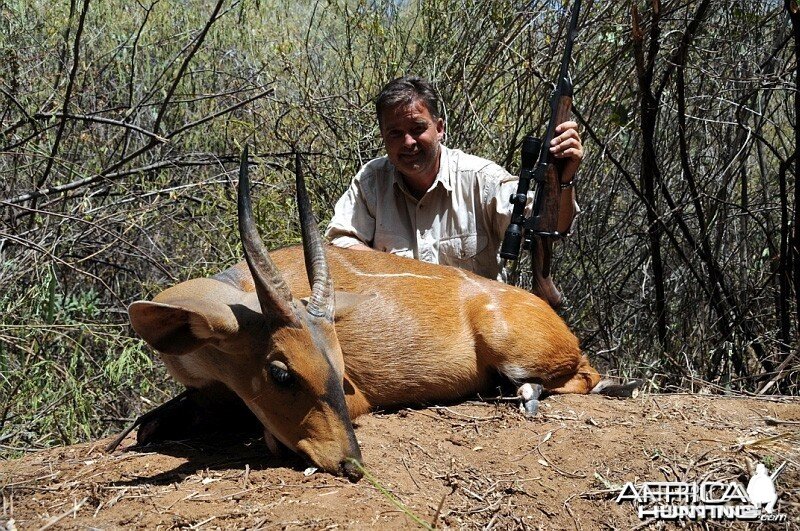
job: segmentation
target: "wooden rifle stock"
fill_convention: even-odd
[[[547,151],[546,164],[540,166],[544,174],[537,183],[537,194],[534,206],[534,212],[527,229],[531,235],[530,247],[532,262],[531,292],[544,299],[554,308],[559,308],[563,298],[551,276],[552,240],[568,235],[579,209],[571,176],[564,174],[565,161],[554,157],[549,151],[550,145],[541,148]],[[568,121],[571,117],[572,95],[562,95],[556,103],[555,122],[559,124]]]
[[[579,211],[572,182],[572,176],[563,174],[565,161],[554,157],[549,151],[549,140],[542,148],[546,155],[542,157],[546,162],[536,169],[544,174],[533,177],[537,182],[537,195],[534,205],[534,209],[529,228],[540,236],[558,238],[569,234],[573,220]],[[570,120],[571,116],[572,97],[571,93],[560,96],[556,103],[553,119],[555,124],[560,124]]]
[[[560,307],[562,296],[551,279],[552,240],[569,234],[576,216],[579,212],[573,182],[573,175],[564,174],[565,161],[554,157],[549,151],[551,142],[555,136],[556,126],[570,120],[572,104],[572,84],[568,74],[568,68],[576,32],[581,0],[574,0],[566,43],[556,86],[550,100],[551,115],[544,140],[540,141],[528,135],[523,142],[520,180],[517,192],[510,198],[513,208],[511,220],[502,244],[500,255],[504,260],[518,260],[520,244],[531,252],[532,284],[531,291],[546,300],[554,308]],[[522,211],[531,180],[534,181],[536,193],[531,217],[526,220]],[[533,168],[530,150],[533,145],[537,145],[538,161]]]

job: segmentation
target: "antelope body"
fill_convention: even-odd
[[[538,382],[551,393],[588,393],[601,378],[580,352],[577,339],[547,303],[526,291],[475,275],[463,270],[377,252],[356,251],[327,245],[325,249],[337,295],[349,297],[345,310],[337,310],[335,325],[345,364],[344,377],[354,391],[345,395],[351,419],[374,408],[460,399],[489,389],[498,373],[515,382]],[[270,255],[296,297],[308,297],[309,289],[305,273],[301,268],[303,253],[301,246],[274,250]],[[215,277],[245,292],[253,289],[246,263],[241,263]]]
[[[161,356],[172,376],[187,387],[201,389],[223,384],[240,398],[264,425],[266,442],[273,448],[276,440],[305,455],[325,470],[358,479],[361,475],[350,463],[361,458],[350,420],[374,408],[455,400],[488,390],[498,374],[518,384],[538,383],[549,393],[589,393],[601,379],[580,351],[577,339],[547,303],[528,292],[455,268],[431,264],[383,253],[323,247],[308,206],[304,185],[298,171],[298,195],[305,245],[266,252],[257,237],[250,213],[246,164],[240,170],[240,225],[247,260],[213,277],[189,280],[159,293],[152,302],[137,301],[128,309],[133,327]]]

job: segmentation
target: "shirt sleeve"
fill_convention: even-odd
[[[328,225],[325,236],[333,245],[341,247],[350,247],[357,244],[362,244],[372,247],[375,231],[375,198],[374,187],[369,184],[375,181],[369,163],[360,170],[351,183],[348,189],[337,202],[334,209],[334,214]]]
[[[487,226],[491,231],[496,241],[502,241],[511,218],[512,208],[510,198],[517,190],[519,178],[512,175],[498,165],[494,164],[485,171],[485,181],[483,185],[483,201],[487,222]],[[526,209],[526,217],[530,214],[532,206],[532,193],[529,191]]]

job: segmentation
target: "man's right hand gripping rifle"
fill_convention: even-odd
[[[576,0],[573,6],[564,53],[557,83],[550,100],[551,114],[544,140],[528,134],[523,141],[519,183],[516,193],[510,198],[513,208],[510,223],[505,233],[500,253],[501,259],[518,261],[521,246],[531,252],[532,282],[531,292],[547,300],[553,308],[559,307],[562,297],[552,280],[550,267],[553,241],[569,234],[579,210],[576,200],[574,184],[575,165],[567,163],[568,159],[551,152],[550,146],[559,131],[574,129],[574,123],[569,123],[572,104],[572,85],[568,72],[568,68],[577,27],[580,0]],[[525,208],[531,181],[535,182],[535,193],[532,214],[529,218],[525,218]]]

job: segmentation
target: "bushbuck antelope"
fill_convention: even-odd
[[[188,388],[211,389],[223,385],[238,396],[263,424],[267,444],[276,451],[278,442],[306,456],[322,469],[357,480],[361,474],[352,461],[362,459],[350,420],[373,408],[450,401],[490,390],[498,374],[523,387],[524,399],[534,406],[541,390],[551,393],[588,393],[601,379],[580,351],[577,339],[547,303],[528,292],[451,267],[436,265],[383,253],[324,247],[311,211],[298,161],[297,190],[303,245],[267,252],[257,233],[250,203],[246,149],[241,162],[238,189],[239,225],[246,261],[210,278],[191,279],[159,293],[152,302],[135,301],[128,310],[134,330],[160,354],[172,376]]]

